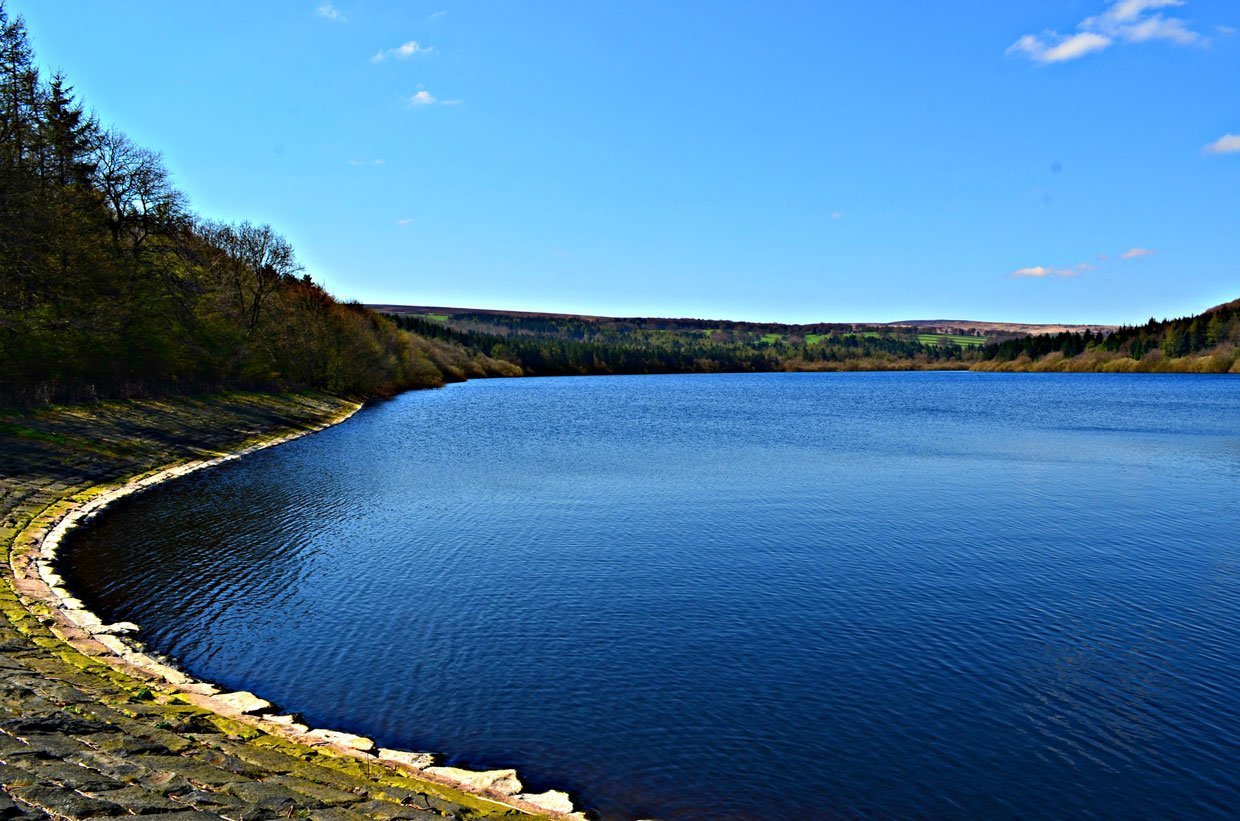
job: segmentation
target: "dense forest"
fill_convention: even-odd
[[[422,336],[449,341],[519,365],[529,375],[560,375],[833,370],[962,369],[977,358],[968,351],[979,349],[985,337],[918,333],[914,329],[840,324],[791,325],[688,319],[587,317],[507,312],[463,311],[449,314],[420,312],[395,306],[375,306],[386,311],[399,326]]]
[[[379,395],[471,376],[520,374],[518,367],[442,341],[417,337],[363,306],[337,302],[304,274],[290,245],[268,225],[224,224],[195,216],[157,155],[89,115],[63,76],[41,77],[21,18],[11,17],[0,1],[0,404],[22,404],[241,388],[317,388],[344,394]]]

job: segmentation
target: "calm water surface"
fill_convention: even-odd
[[[532,788],[568,787],[609,818],[1026,817],[1224,817],[1240,805],[1240,379],[1226,377],[911,373],[670,376],[482,381],[406,395],[366,410],[342,426],[170,484],[120,505],[75,539],[74,586],[108,619],[138,621],[148,642],[206,679],[257,692],[320,725],[369,735],[392,747],[448,751],[469,766],[516,766]]]

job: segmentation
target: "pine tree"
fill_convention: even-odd
[[[0,307],[9,317],[29,307],[37,268],[37,242],[43,227],[35,200],[39,181],[30,163],[30,150],[35,140],[38,109],[31,103],[38,98],[38,78],[22,18],[10,18],[5,8],[0,4]]]

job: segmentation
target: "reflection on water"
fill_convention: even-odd
[[[1223,377],[957,374],[775,374],[507,380],[471,383],[402,397],[367,410],[342,426],[180,481],[126,502],[75,539],[73,583],[108,619],[138,621],[148,642],[203,677],[260,693],[317,724],[367,734],[389,746],[450,751],[472,766],[517,766],[533,787],[571,787],[610,817],[1027,816],[1223,816],[1240,804],[1240,544],[1240,380]]]

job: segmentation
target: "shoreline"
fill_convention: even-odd
[[[485,815],[522,815],[568,821],[583,821],[588,816],[576,809],[567,793],[551,790],[541,793],[524,793],[515,769],[476,771],[437,765],[437,754],[379,748],[371,738],[301,724],[296,716],[277,713],[271,703],[247,691],[226,692],[212,683],[195,678],[129,637],[141,628],[130,623],[106,624],[72,593],[57,570],[63,539],[72,529],[83,526],[113,502],[180,477],[330,428],[354,416],[365,404],[350,401],[331,416],[292,430],[264,431],[230,449],[213,451],[203,458],[175,460],[116,481],[105,481],[78,488],[33,516],[27,525],[14,532],[5,570],[21,604],[66,648],[126,676],[150,682],[146,687],[157,687],[161,696],[203,710],[229,722],[316,753],[345,758],[398,773],[440,795],[444,799]]]

